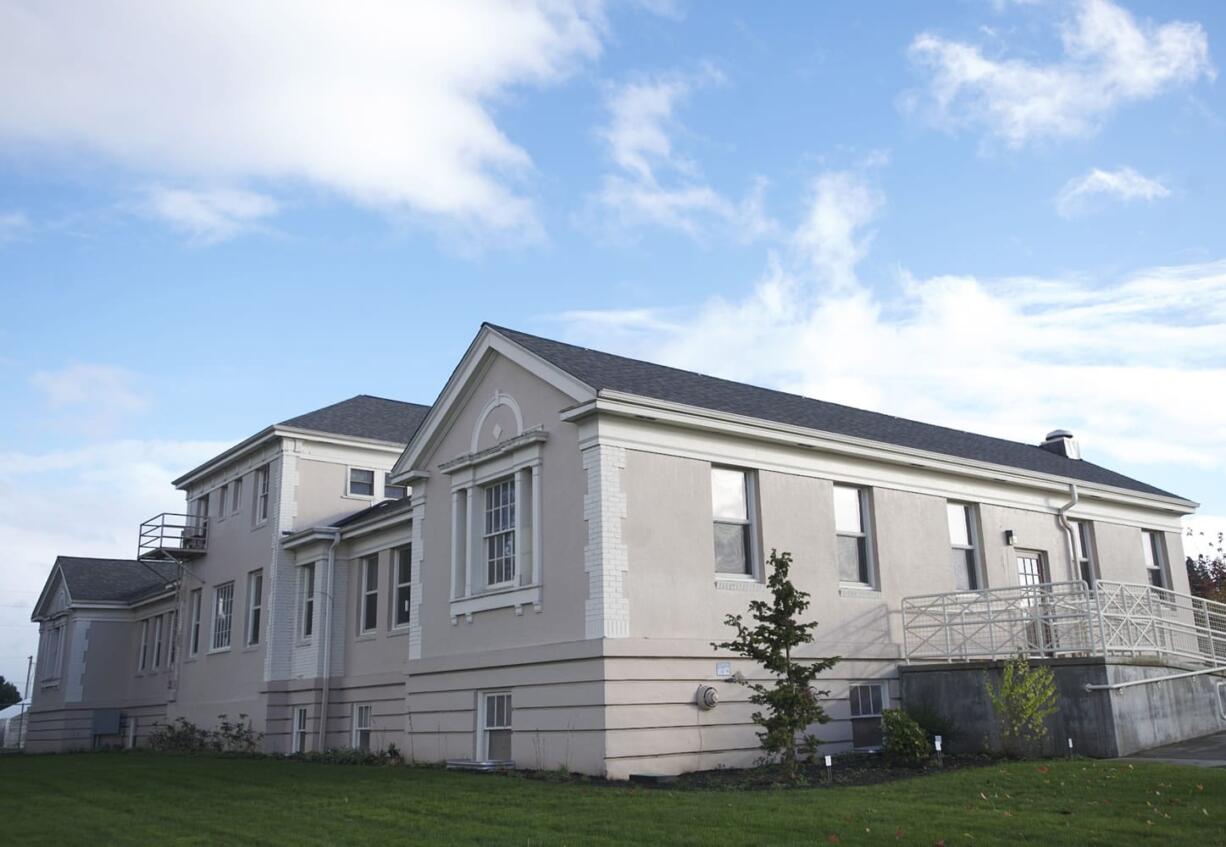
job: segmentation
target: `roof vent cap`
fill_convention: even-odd
[[[1059,455],[1072,459],[1081,459],[1079,446],[1075,437],[1072,432],[1062,429],[1050,431],[1046,436],[1042,448]]]

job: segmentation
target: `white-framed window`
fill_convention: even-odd
[[[147,618],[141,621],[138,668],[139,671],[144,671],[148,668],[149,648],[150,620]]]
[[[238,514],[241,508],[241,500],[243,484],[243,477],[238,477],[231,484],[231,514]]]
[[[247,580],[247,600],[246,633],[245,642],[247,646],[253,646],[259,644],[261,636],[263,579],[262,569],[249,572]]]
[[[856,749],[876,749],[881,747],[883,742],[882,719],[883,699],[884,693],[882,683],[861,683],[851,685],[849,691],[853,744]]]
[[[833,488],[837,554],[840,582],[871,587],[875,585],[869,490],[863,488],[836,484]]]
[[[308,709],[304,706],[298,706],[294,711],[292,741],[292,753],[306,753],[307,749],[309,736],[308,731]]]
[[[716,574],[753,576],[755,571],[754,540],[754,513],[752,476],[747,470],[713,466],[711,472],[712,507]]]
[[[228,485],[222,485],[218,490],[218,498],[217,515],[219,520],[224,520],[227,514],[228,496]]]
[[[216,651],[230,649],[231,643],[234,583],[230,582],[217,586],[214,590],[213,619],[211,650]]]
[[[370,469],[349,468],[348,494],[353,496],[370,497],[374,496],[375,471]]]
[[[486,566],[486,587],[490,588],[513,584],[516,576],[516,534],[515,529],[516,489],[514,476],[499,480],[484,487],[484,525],[483,542]]]
[[[265,465],[255,470],[255,496],[253,500],[253,519],[257,525],[267,520],[269,513],[270,485],[270,465]]]
[[[365,752],[369,752],[371,748],[371,737],[373,729],[373,707],[369,704],[354,704],[351,746],[355,749]]]
[[[60,623],[48,628],[45,632],[44,641],[40,644],[41,652],[39,674],[44,681],[59,679],[60,674],[60,665],[63,646],[63,635],[64,625]],[[144,643],[144,639],[142,634],[142,646]]]
[[[1164,534],[1160,531],[1142,530],[1143,550],[1146,569],[1150,584],[1159,588],[1169,588],[1167,577],[1167,560]]]
[[[189,655],[194,656],[198,654],[200,647],[200,638],[202,611],[202,589],[195,589],[190,593],[189,604],[190,615],[189,620],[190,629],[189,634]]]
[[[299,635],[302,640],[310,639],[313,633],[315,594],[315,563],[309,563],[298,567],[299,609]]]
[[[169,646],[168,651],[169,655],[168,666],[174,666],[177,656],[177,634],[178,612],[177,609],[167,614],[168,625],[167,626],[167,637]]]
[[[391,483],[389,475],[385,474],[383,478],[383,494],[384,498],[397,499],[405,497],[407,493],[407,485]]]
[[[484,692],[482,699],[482,745],[481,758],[492,761],[507,761],[512,759],[511,735],[512,731],[512,697],[510,692]]]
[[[405,627],[411,622],[411,571],[412,549],[411,544],[392,550],[391,568],[393,587],[393,601],[392,628]]]
[[[152,666],[153,670],[158,670],[162,663],[163,647],[163,634],[164,620],[162,614],[153,618],[153,655]]]
[[[1086,521],[1069,521],[1073,531],[1074,554],[1077,564],[1079,578],[1090,588],[1094,588],[1097,578],[1097,569],[1094,557],[1094,546],[1093,542],[1091,524]]]
[[[970,504],[955,502],[947,502],[947,517],[951,549],[951,560],[956,590],[978,590],[981,586],[980,582],[978,538],[974,509]]]
[[[209,495],[206,494],[199,497],[194,501],[191,509],[193,517],[188,530],[189,534],[198,537],[204,536],[207,530],[207,525],[209,513]]]
[[[359,563],[361,586],[359,612],[358,616],[360,633],[366,633],[374,631],[377,627],[377,619],[379,588],[379,559],[377,553],[360,558]]]

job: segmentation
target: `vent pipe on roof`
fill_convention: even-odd
[[[1081,459],[1079,446],[1073,433],[1062,429],[1058,429],[1048,433],[1040,447],[1049,451],[1071,459]]]

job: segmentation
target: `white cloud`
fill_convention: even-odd
[[[30,227],[30,222],[25,213],[18,211],[0,212],[0,245],[23,237]]]
[[[882,196],[854,174],[847,172],[834,172],[821,175],[815,182],[812,200],[806,218],[795,233],[794,241],[819,277],[832,284],[844,287],[855,283],[854,268],[867,252],[870,237],[862,232],[883,204]]]
[[[1137,22],[1130,13],[1107,0],[1080,0],[1075,16],[1061,27],[1062,58],[1050,63],[990,57],[979,47],[923,32],[913,40],[908,52],[915,63],[931,73],[930,93],[934,118],[951,126],[980,125],[1014,149],[1036,141],[1090,136],[1111,113],[1126,103],[1149,99],[1175,87],[1215,75],[1210,59],[1207,34],[1200,24],[1177,21],[1158,25]]]
[[[76,363],[57,370],[36,372],[30,379],[31,384],[40,392],[51,409],[63,415],[57,420],[63,425],[75,431],[107,434],[121,419],[145,410],[150,404],[149,394],[139,386],[139,377],[128,370],[114,366],[90,363]]]
[[[774,223],[766,216],[763,205],[765,181],[756,179],[743,199],[735,202],[708,185],[696,163],[678,150],[674,138],[685,130],[675,114],[682,102],[701,86],[722,83],[722,75],[710,66],[695,74],[662,75],[612,88],[607,98],[609,122],[599,133],[607,148],[610,160],[616,169],[604,176],[600,190],[590,199],[583,217],[617,233],[654,225],[681,231],[693,237],[702,237],[714,229],[735,234],[740,240],[752,240],[773,231]]]
[[[1056,209],[1061,216],[1069,218],[1094,210],[1096,201],[1111,199],[1124,202],[1135,200],[1151,201],[1169,196],[1170,190],[1160,181],[1143,175],[1129,167],[1125,166],[1112,171],[1094,168],[1084,175],[1069,180],[1056,197]]]
[[[1054,427],[1077,431],[1087,457],[1111,463],[1176,465],[1198,470],[1226,469],[1226,394],[1213,388],[1226,382],[1226,261],[1142,271],[1115,279],[1056,278],[990,279],[950,275],[917,278],[903,271],[885,296],[856,278],[855,268],[871,218],[871,190],[846,173],[821,177],[803,233],[819,208],[827,230],[852,249],[834,249],[819,240],[814,251],[784,258],[772,255],[751,293],[739,300],[716,299],[675,310],[564,314],[570,332],[588,346],[605,346],[673,365],[879,411],[1033,443]]]
[[[183,495],[172,488],[168,481],[230,445],[220,442],[110,441],[79,449],[42,453],[0,452],[0,534],[5,546],[5,575],[0,600],[0,675],[24,682],[27,656],[33,654],[37,645],[37,629],[28,618],[56,555],[72,555],[129,558],[134,557],[136,532],[141,521],[163,511],[183,511]]]
[[[199,243],[210,244],[229,239],[256,226],[262,221],[276,214],[279,206],[271,197],[243,190],[221,189],[202,191],[158,187],[147,190],[145,208],[148,213],[164,220]]]
[[[600,52],[603,22],[598,2],[556,0],[455,3],[375,1],[356,8],[342,1],[197,4],[186,0],[18,3],[0,1],[0,51],[8,70],[0,76],[0,142],[34,151],[90,152],[157,181],[189,180],[194,185],[279,185],[292,181],[331,191],[365,207],[426,217],[445,225],[520,235],[538,230],[532,203],[518,182],[533,172],[530,156],[499,129],[493,110],[518,86],[555,84]]]

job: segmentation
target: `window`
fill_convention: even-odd
[[[262,589],[263,583],[262,570],[257,570],[249,573],[247,583],[247,595],[248,601],[246,625],[246,646],[256,646],[260,640],[262,609]]]
[[[484,694],[482,731],[484,748],[482,757],[487,760],[496,761],[507,761],[511,758],[512,701],[510,692],[498,692]]]
[[[393,498],[397,499],[405,497],[407,493],[407,486],[403,485],[394,484],[390,482],[388,476],[384,475],[383,496],[387,498]]]
[[[487,587],[495,587],[513,583],[516,574],[515,563],[516,538],[515,533],[515,479],[507,478],[485,487],[485,504],[484,539],[487,576]]]
[[[379,562],[378,554],[360,558],[360,568],[362,581],[360,606],[359,610],[360,632],[364,633],[374,631],[377,627],[378,589]]]
[[[269,464],[255,470],[255,496],[253,505],[254,511],[254,520],[257,524],[267,520],[269,512],[270,470]]]
[[[355,704],[354,709],[352,740],[352,746],[359,751],[368,752],[371,748],[372,718],[372,706],[368,704]]]
[[[200,635],[202,611],[202,589],[196,589],[191,592],[190,599],[190,623],[189,646],[189,655],[194,656],[198,654],[200,646]]]
[[[871,562],[869,527],[870,527],[868,493],[865,489],[835,484],[833,488],[837,552],[840,581],[870,586],[874,583]]]
[[[160,667],[162,662],[163,640],[163,615],[158,615],[153,620],[153,640],[154,644],[153,651],[153,662],[152,666],[155,671]]]
[[[374,495],[374,478],[375,474],[373,470],[351,468],[349,471],[349,485],[348,494],[356,496],[363,496],[368,497]]]
[[[188,534],[195,537],[200,537],[204,535],[207,529],[207,520],[209,512],[209,494],[198,498],[194,501],[192,509],[193,519],[188,530]]]
[[[149,637],[150,623],[149,619],[143,619],[141,623],[138,670],[144,671],[148,668]]]
[[[231,508],[232,514],[236,514],[240,511],[243,480],[241,477],[234,480],[231,484]]]
[[[62,652],[63,624],[59,624],[46,630],[43,651],[41,671],[41,677],[45,680],[57,679],[60,674],[60,660]],[[142,633],[142,646],[145,641]],[[144,660],[142,651],[142,670]]]
[[[228,486],[223,484],[218,491],[218,501],[217,514],[220,519],[224,519],[227,513],[227,500]]]
[[[168,613],[168,619],[167,636],[169,644],[169,656],[168,665],[174,665],[177,657],[177,634],[178,610]]]
[[[1093,559],[1093,548],[1090,523],[1082,521],[1069,521],[1073,531],[1074,554],[1077,562],[1079,577],[1088,586],[1093,588],[1096,580],[1096,570]]]
[[[211,651],[230,649],[231,642],[234,583],[230,582],[215,588],[215,597]]]
[[[1146,530],[1142,532],[1143,548],[1146,567],[1150,584],[1159,588],[1167,588],[1166,573],[1166,553],[1164,539],[1161,532]]]
[[[749,576],[753,574],[753,556],[751,512],[750,481],[748,473],[742,470],[714,467],[711,471],[712,508],[714,531],[715,569],[717,573]]]
[[[303,753],[307,751],[308,735],[308,711],[306,706],[300,706],[295,709],[294,716],[292,743],[292,753]]]
[[[956,590],[978,590],[980,586],[978,564],[977,535],[972,507],[968,504],[949,502],[947,506],[947,515],[952,556],[951,560],[954,573],[955,586]]]
[[[411,605],[411,544],[394,550],[392,559],[394,591],[394,608],[392,620],[392,627],[401,627],[410,624]]]
[[[315,585],[315,563],[310,563],[299,567],[300,617],[299,631],[301,639],[309,639],[313,632],[313,621]]]
[[[881,748],[883,741],[882,721],[883,693],[881,684],[872,683],[851,685],[850,690],[850,710],[852,727],[853,745],[856,749],[868,749]]]

